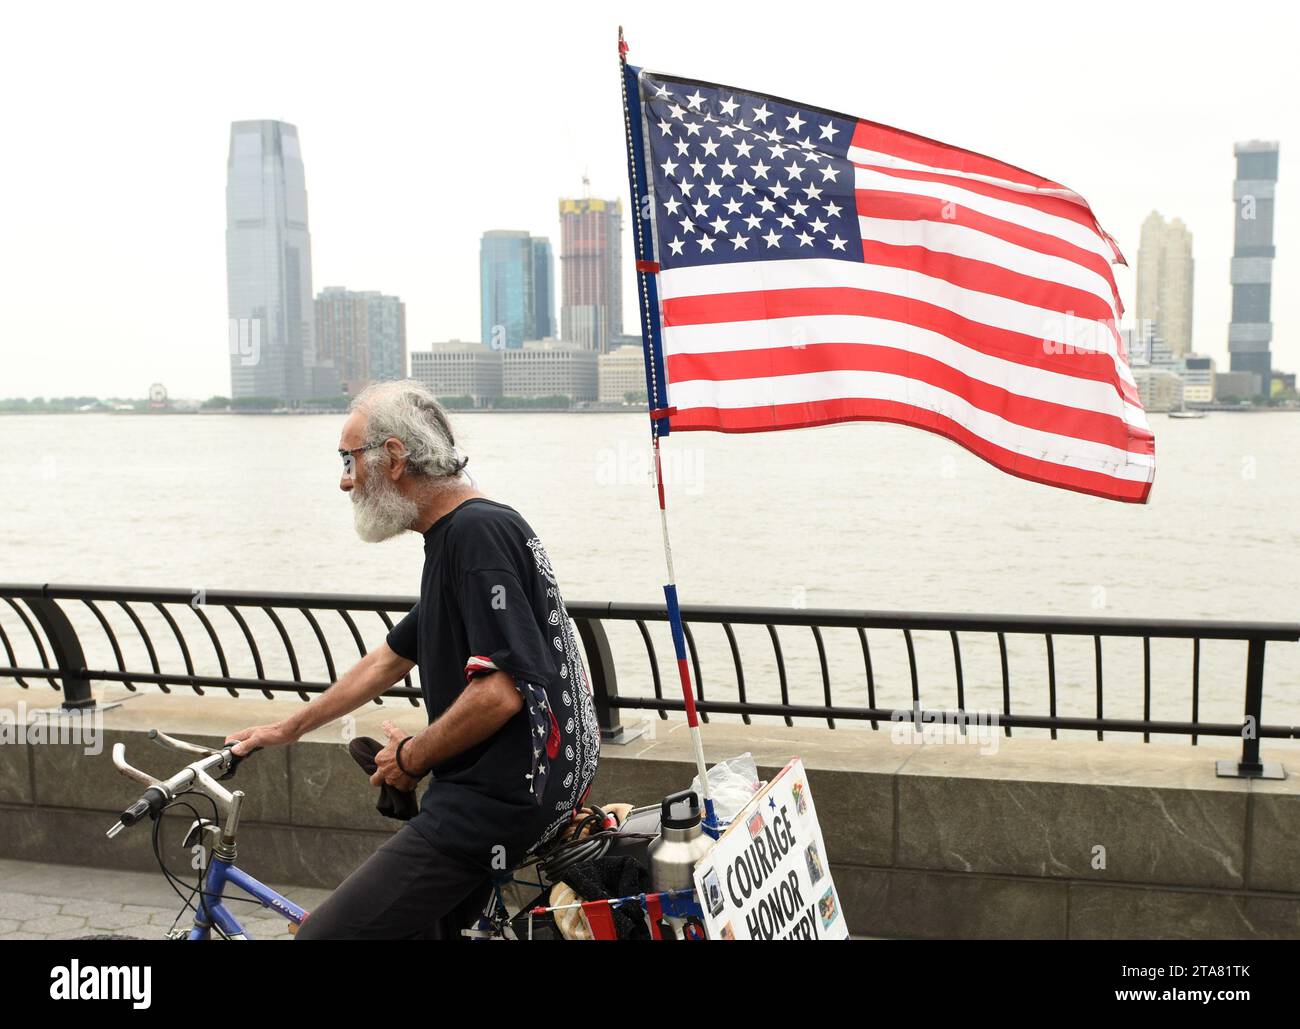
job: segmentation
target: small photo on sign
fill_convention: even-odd
[[[823,877],[823,869],[816,843],[809,843],[805,850],[806,861],[810,882],[815,886]]]
[[[751,838],[756,838],[762,834],[764,827],[764,821],[761,811],[757,811],[747,820],[747,825]]]
[[[838,915],[838,911],[833,887],[828,889],[819,902],[819,908],[824,927],[829,927]]]
[[[807,811],[807,792],[802,781],[793,783],[791,790],[795,802],[797,814],[802,817]]]
[[[735,941],[735,935],[730,921],[726,922],[721,929],[721,939]]]
[[[715,917],[721,913],[724,907],[724,900],[718,876],[716,869],[712,869],[704,876],[704,888],[706,901],[710,914]]]

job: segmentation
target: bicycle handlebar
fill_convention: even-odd
[[[161,781],[126,762],[124,743],[115,743],[112,750],[112,762],[120,773],[147,786],[145,793],[121,814],[118,821],[106,834],[111,839],[124,828],[134,825],[146,816],[156,819],[166,805],[183,792],[192,791],[202,793],[213,801],[222,815],[228,815],[234,798],[210,773],[219,770],[221,779],[229,779],[242,761],[256,751],[246,755],[235,755],[230,746],[214,750],[173,738],[157,730],[150,730],[149,736],[161,745],[171,749],[202,755],[167,780]]]

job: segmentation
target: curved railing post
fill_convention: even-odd
[[[57,602],[47,597],[28,597],[26,603],[40,624],[48,639],[62,683],[63,700],[61,705],[65,709],[94,708],[96,704],[89,680],[85,677],[86,665],[84,654],[75,629]]]
[[[574,619],[586,653],[588,672],[603,742],[621,742],[625,731],[619,720],[619,709],[611,702],[618,697],[617,674],[610,644],[603,625],[598,618],[585,616]]]

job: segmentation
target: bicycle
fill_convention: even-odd
[[[221,786],[255,750],[241,757],[228,746],[215,750],[174,738],[154,728],[147,735],[163,747],[198,757],[167,780],[159,780],[126,762],[124,743],[112,746],[112,761],[118,772],[148,787],[139,799],[125,809],[105,835],[110,839],[146,818],[153,820],[152,848],[161,870],[185,906],[164,938],[178,940],[210,940],[214,933],[225,940],[246,940],[251,938],[227,905],[227,900],[256,903],[285,917],[293,934],[309,912],[237,866],[237,836],[245,793]],[[640,848],[658,832],[637,832],[627,824],[622,827],[593,804],[588,815],[576,822],[570,837],[540,847],[515,868],[493,877],[487,903],[461,935],[471,939],[534,939],[560,936],[550,909],[540,904],[563,871],[580,862],[603,857],[612,846]],[[182,845],[187,851],[199,846],[198,876],[194,884],[187,883],[166,866],[160,838],[164,813],[175,807],[188,808],[194,817]],[[202,797],[212,804],[212,818],[204,818],[186,797]],[[249,896],[227,898],[226,886],[234,885]],[[663,896],[674,914],[684,898]],[[188,909],[194,916],[189,929],[178,924]],[[646,896],[616,899],[618,903],[646,901]],[[648,895],[656,913],[658,895]],[[539,937],[536,922],[543,919]]]

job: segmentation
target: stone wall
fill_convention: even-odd
[[[1215,778],[1214,758],[1235,756],[1238,748],[1220,742],[1191,746],[1129,742],[998,739],[996,749],[971,744],[899,743],[883,732],[712,724],[705,728],[707,752],[715,760],[750,750],[766,776],[797,754],[805,762],[846,920],[856,935],[939,938],[1300,938],[1300,749],[1264,741],[1265,756],[1289,765],[1292,775],[1281,782]],[[103,834],[142,788],[114,772],[109,756],[113,742],[125,742],[130,763],[165,778],[186,760],[146,739],[150,726],[199,742],[217,742],[233,729],[277,719],[299,701],[139,694],[104,712],[100,754],[69,744],[0,744],[0,857],[133,869],[155,868],[147,826],[137,826],[108,841]],[[312,734],[292,747],[258,753],[241,767],[236,784],[248,794],[240,840],[240,865],[263,880],[333,887],[398,824],[377,815],[374,791],[346,752],[338,726]],[[592,799],[647,804],[687,785],[695,772],[684,723],[656,721],[654,737],[606,748]],[[423,724],[422,712],[405,703],[367,706],[348,731],[380,738],[379,722],[390,717],[412,732]],[[22,710],[56,702],[54,691],[0,687],[0,704],[12,732]],[[172,868],[187,873],[189,857],[172,846]],[[168,826],[173,841],[184,829]]]

